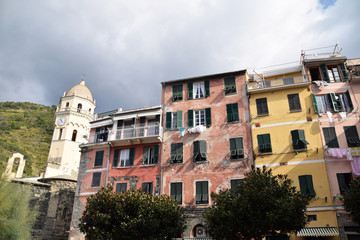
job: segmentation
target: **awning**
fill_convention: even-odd
[[[308,227],[310,228],[305,228],[299,231],[298,231],[296,235],[300,237],[304,237],[313,236],[317,237],[324,236],[339,236],[339,233],[336,227]]]

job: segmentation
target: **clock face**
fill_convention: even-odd
[[[65,124],[66,120],[66,118],[64,117],[60,117],[62,118],[59,118],[57,122],[59,126],[61,126]]]

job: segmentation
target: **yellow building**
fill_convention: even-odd
[[[324,158],[323,146],[321,140],[319,125],[313,108],[310,83],[304,74],[302,65],[293,67],[284,68],[251,75],[247,84],[249,97],[253,144],[256,167],[265,166],[272,169],[274,174],[287,174],[297,188],[303,193],[308,193],[315,196],[306,210],[312,220],[305,228],[290,239],[311,239],[315,237],[322,237],[317,239],[339,239],[338,235],[336,214],[333,207]]]

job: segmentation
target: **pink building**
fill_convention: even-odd
[[[238,71],[164,82],[162,84],[162,96],[164,136],[162,155],[162,193],[167,194],[178,200],[180,205],[184,208],[187,215],[187,227],[183,235],[185,237],[207,237],[206,230],[201,216],[204,210],[212,204],[210,193],[233,187],[244,178],[244,174],[249,171],[253,161],[253,157],[249,119],[249,108],[246,87],[246,70]]]

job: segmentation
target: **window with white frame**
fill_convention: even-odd
[[[130,153],[130,149],[123,149],[122,151],[121,149],[120,158],[120,167],[122,167],[129,166],[130,164],[130,157],[129,159]]]
[[[317,96],[313,95],[313,101],[315,100],[314,104],[315,110],[315,112],[320,113],[325,113],[329,111],[332,112],[350,112],[354,109],[348,90],[346,93],[342,93],[338,94],[331,93],[324,95]]]
[[[205,97],[205,91],[204,82],[199,82],[197,83],[193,83],[193,99],[201,98]]]
[[[330,81],[331,82],[339,82],[341,81],[340,78],[337,66],[328,66],[328,73]]]
[[[201,125],[205,126],[205,110],[194,110],[195,115],[194,113],[195,126],[197,126]]]
[[[173,129],[177,128],[177,112],[173,112],[172,115],[171,128]]]

